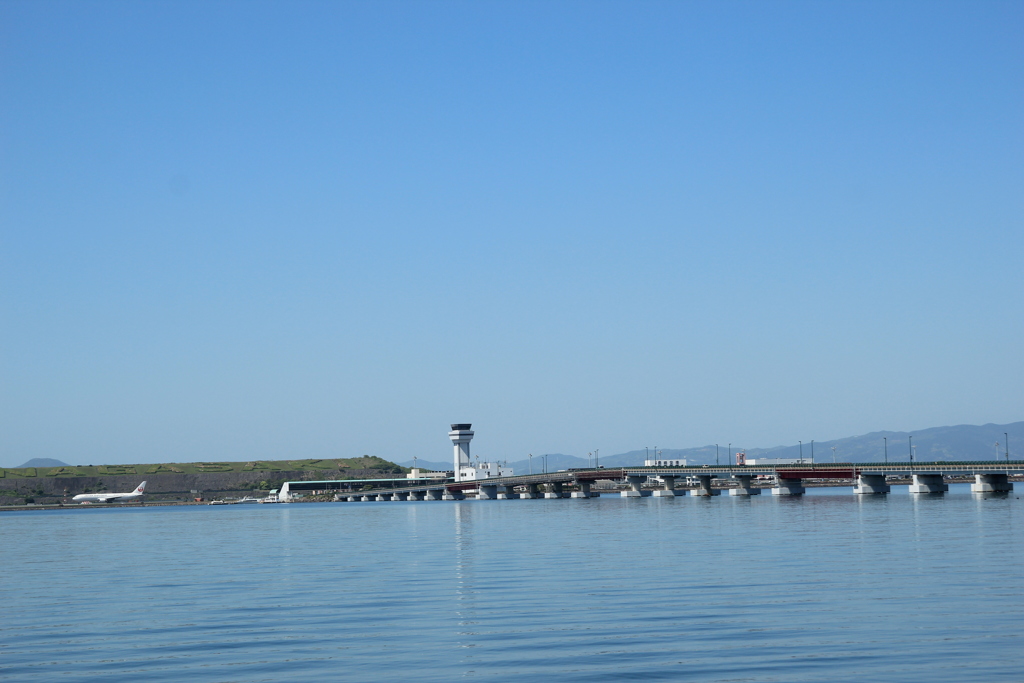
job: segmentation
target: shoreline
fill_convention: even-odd
[[[185,506],[203,506],[210,505],[210,501],[169,501],[153,501],[136,503],[46,504],[6,505],[0,507],[0,512],[36,511],[41,510],[79,510]],[[809,482],[805,479],[804,488],[835,488],[852,487],[853,483],[836,481]],[[286,504],[319,503],[336,502],[330,499],[300,499]],[[956,477],[945,480],[949,484],[968,484],[974,481],[969,477]],[[892,486],[910,485],[911,479],[900,479],[887,482]],[[616,494],[625,489],[594,490],[595,492],[610,495]],[[1012,475],[1009,481],[1024,483],[1024,475]],[[724,491],[734,488],[733,486],[712,487]],[[760,489],[772,489],[772,485],[753,486]],[[677,490],[694,490],[694,487],[677,487]],[[278,505],[286,503],[275,503]]]

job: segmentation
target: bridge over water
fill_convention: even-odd
[[[351,501],[460,500],[469,492],[476,492],[477,499],[588,498],[601,494],[592,488],[596,482],[603,481],[626,485],[625,490],[610,492],[625,497],[694,495],[704,497],[719,496],[724,489],[734,496],[759,495],[763,489],[755,485],[759,477],[770,479],[772,495],[797,496],[804,494],[806,480],[827,481],[835,485],[850,485],[856,494],[887,494],[894,484],[890,478],[909,480],[909,492],[917,494],[939,494],[949,490],[945,478],[973,476],[972,493],[1007,493],[1014,488],[1009,476],[1024,474],[1024,461],[948,462],[911,463],[849,463],[800,465],[705,466],[671,467],[635,467],[583,469],[466,481],[408,480],[382,480],[377,487],[370,481],[305,481],[285,482],[278,497],[284,502],[309,491],[334,491],[338,500]],[[645,488],[645,483],[655,476],[656,488]]]

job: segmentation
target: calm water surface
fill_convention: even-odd
[[[487,680],[902,681],[1024,681],[1024,623],[1022,603],[1024,509],[1017,490],[1007,498],[982,498],[955,484],[947,496],[912,497],[895,488],[892,496],[853,496],[848,488],[811,490],[805,498],[627,499],[305,504],[19,512],[0,514],[0,546],[3,558],[0,681],[197,681],[381,680],[446,681],[458,678]]]

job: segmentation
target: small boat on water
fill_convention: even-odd
[[[237,501],[236,500],[237,504],[253,504],[261,502],[260,500],[254,497],[248,496]]]
[[[213,500],[208,503],[210,505],[226,505],[231,504],[231,502],[224,500]]]

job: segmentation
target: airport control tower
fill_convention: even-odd
[[[470,466],[470,442],[474,435],[471,424],[451,424],[451,430],[448,434],[454,445],[454,474],[456,483],[461,481],[461,473],[463,466]]]

